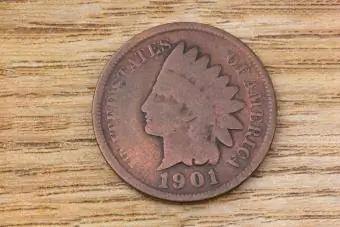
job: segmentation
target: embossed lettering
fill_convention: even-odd
[[[120,68],[116,74],[118,76],[115,78],[120,78],[122,76],[128,76],[128,73],[124,70],[127,70],[123,67],[121,68]]]
[[[115,138],[116,136],[114,132],[114,125],[110,123],[108,126],[110,136],[112,137],[110,138]]]
[[[142,64],[140,63],[138,63],[131,59],[128,59],[128,61],[130,65],[131,72],[134,72],[136,69],[137,68]]]
[[[251,111],[250,114],[250,120],[253,122],[259,123],[263,123],[264,118],[263,120],[264,115],[263,111],[260,109],[261,110],[257,110],[257,112],[255,112]]]
[[[245,63],[240,62],[240,56],[233,50],[227,50],[226,59],[228,64],[233,67],[238,75],[250,72],[250,67]]]
[[[161,40],[149,44],[142,49],[137,50],[134,54],[134,55],[127,59],[123,67],[122,68],[117,74],[121,76],[121,75],[126,76],[134,72],[149,60],[153,58],[157,55],[161,55],[165,53],[171,49],[172,48],[172,44],[166,40]]]
[[[195,187],[202,187],[204,184],[205,183],[203,175],[199,172],[193,172],[190,176],[190,180],[191,184]]]
[[[264,113],[262,107],[262,101],[261,103],[262,95],[256,92],[256,81],[252,80],[248,81],[244,81],[244,84],[248,92],[251,107],[250,118],[250,124],[246,133],[244,141],[241,143],[236,152],[227,162],[234,167],[238,168],[242,160],[246,160],[251,156],[251,152],[256,148],[255,138],[256,138],[261,136],[262,130],[260,126],[263,124],[264,117]]]
[[[149,52],[150,54],[151,59],[152,58],[156,55],[155,52],[154,44],[149,44],[148,47]]]
[[[209,170],[208,175],[209,173],[210,180],[210,184],[213,185],[218,184],[219,183],[216,177],[216,175],[214,169],[210,169],[212,170]]]
[[[228,50],[227,53],[227,58],[226,56],[228,64],[231,64],[229,65],[233,66],[237,65],[239,60],[237,55],[234,51]]]
[[[159,43],[163,51],[170,49],[171,49],[172,46],[171,43],[165,40],[160,40],[160,42]]]
[[[172,184],[175,189],[180,189],[184,187],[185,183],[185,176],[181,173],[177,173],[173,175],[173,184]]]
[[[141,61],[141,64],[144,64],[147,60],[145,56],[144,55],[142,50],[140,50],[136,52],[139,57]]]
[[[253,96],[252,95],[257,94],[255,93],[256,81],[254,80],[247,80],[249,81],[244,81],[244,84],[248,92],[249,96]]]
[[[107,119],[110,120],[114,118],[114,115],[112,111],[107,111]]]
[[[242,74],[248,72],[250,72],[250,67],[248,65],[244,64],[240,65],[236,70],[236,71],[238,74]]]
[[[128,162],[129,161],[129,157],[127,153],[125,152],[127,151],[122,150],[124,149],[118,148],[118,152],[123,159],[124,161]]]
[[[249,98],[252,105],[252,107],[257,106],[258,106],[262,105],[261,100],[261,96],[263,95],[259,94],[255,94],[257,95],[250,96],[250,98]]]
[[[250,152],[247,148],[243,147],[240,147],[237,151],[237,156],[242,159],[246,159],[250,156]]]
[[[252,126],[251,124],[248,129],[248,133],[250,133],[250,135],[254,137],[258,137],[261,136],[261,128]]]
[[[161,188],[167,189],[168,187],[168,173],[165,173],[161,174],[161,184],[158,186]]]
[[[226,163],[228,163],[234,167],[238,168],[240,165],[238,163],[236,155],[232,155],[230,159],[226,161],[228,162]]]
[[[252,133],[248,132],[246,134],[246,138],[243,142],[243,146],[246,147],[248,147],[248,149],[252,149],[255,148],[256,144],[248,138],[251,134]]]
[[[194,171],[196,172],[191,173],[188,180],[190,185],[197,188],[202,187],[206,184],[206,182],[204,174],[198,171]],[[184,188],[186,186],[186,182],[187,180],[184,174],[177,172],[172,177],[170,184],[173,188],[178,189]],[[167,189],[169,188],[169,174],[167,172],[160,174],[160,179],[161,181],[158,188]],[[208,177],[210,181],[210,185],[214,185],[219,184],[218,179],[217,181],[216,175],[214,169],[210,169],[207,174],[207,178]]]

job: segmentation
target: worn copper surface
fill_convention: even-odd
[[[274,92],[270,79],[262,64],[253,52],[241,41],[224,31],[207,25],[192,23],[173,23],[156,27],[139,34],[126,43],[111,59],[103,71],[97,86],[93,107],[94,128],[100,148],[106,160],[119,176],[136,188],[147,194],[160,198],[175,201],[193,201],[209,198],[231,190],[247,178],[263,160],[270,146],[275,128],[276,112]]]

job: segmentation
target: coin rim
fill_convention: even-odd
[[[262,63],[255,53],[244,43],[239,39],[225,31],[215,27],[205,24],[190,22],[175,22],[157,26],[139,33],[127,42],[113,55],[105,66],[98,81],[94,95],[92,111],[93,117],[93,126],[96,138],[102,154],[109,165],[122,179],[135,188],[142,192],[154,197],[171,201],[178,201],[178,202],[203,200],[214,197],[229,191],[239,185],[249,177],[263,161],[269,149],[274,137],[276,125],[276,100],[272,82],[267,72]],[[136,178],[121,165],[114,155],[106,141],[101,120],[102,101],[104,93],[104,89],[107,81],[112,74],[114,68],[130,49],[136,46],[141,42],[154,36],[161,33],[170,32],[177,30],[193,30],[207,32],[211,34],[216,35],[232,43],[242,49],[246,54],[264,80],[265,88],[268,98],[269,118],[267,122],[267,130],[260,148],[258,149],[257,153],[247,166],[230,181],[215,189],[204,192],[189,194],[184,194],[165,192],[161,191],[149,186]]]

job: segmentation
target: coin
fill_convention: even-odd
[[[194,201],[206,199],[225,193],[238,185],[251,175],[263,160],[270,147],[274,134],[276,121],[276,105],[273,87],[267,72],[257,56],[242,42],[227,32],[211,26],[197,23],[171,23],[152,28],[137,35],[127,42],[109,61],[103,71],[96,88],[93,106],[93,121],[95,133],[101,152],[108,163],[121,178],[137,189],[151,196],[172,201]]]

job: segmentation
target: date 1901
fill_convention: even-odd
[[[189,183],[194,187],[199,188],[205,185],[206,181],[205,177],[204,176],[201,172],[197,171],[191,173],[189,179]],[[186,185],[187,181],[186,176],[183,174],[178,172],[178,173],[173,174],[172,177],[171,183],[172,187],[176,189],[180,189],[184,187]],[[161,174],[161,183],[158,187],[165,189],[169,188],[169,174],[165,172],[165,173]],[[218,184],[219,183],[216,177],[215,173],[213,169],[210,169],[208,172],[209,183],[212,185]]]

